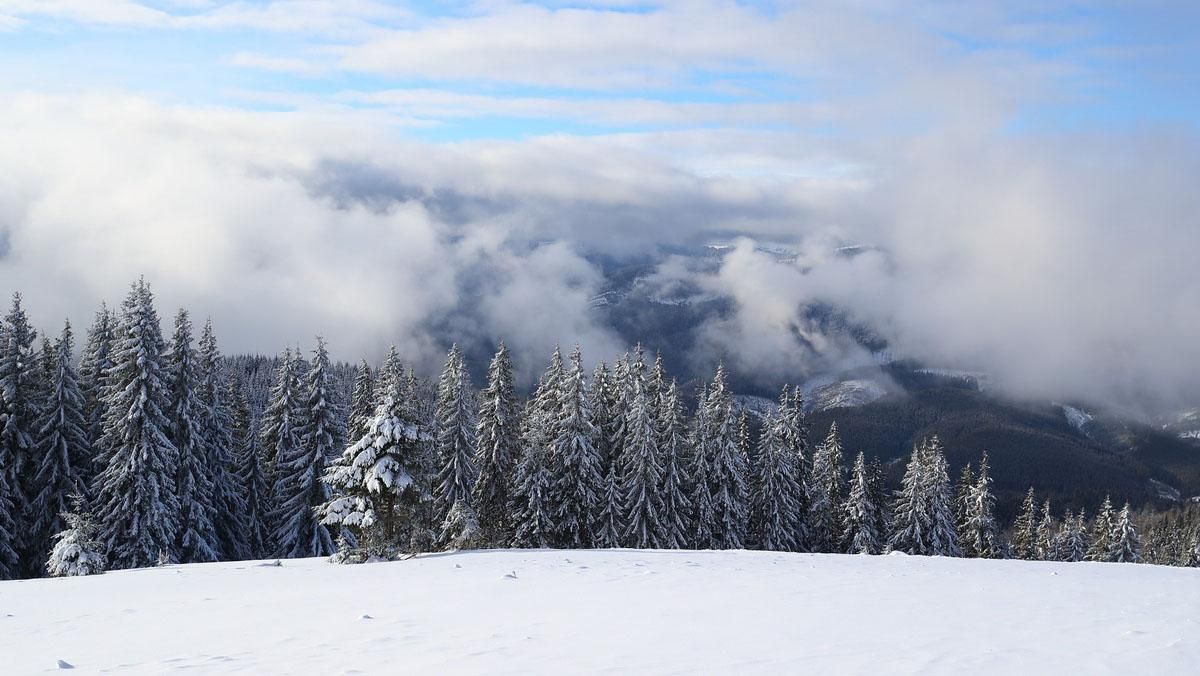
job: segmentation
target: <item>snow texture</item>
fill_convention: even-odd
[[[173,672],[332,674],[358,673],[521,674],[607,673],[1066,674],[1191,673],[1200,662],[1200,640],[1195,613],[1200,604],[1200,570],[1146,565],[975,560],[901,556],[880,557],[735,551],[529,550],[426,555],[401,562],[338,566],[321,559],[290,560],[277,567],[254,562],[198,564],[113,572],[98,576],[0,583],[0,648],[6,674],[42,673],[62,659],[82,673],[164,674]]]

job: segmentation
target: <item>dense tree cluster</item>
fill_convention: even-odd
[[[18,294],[0,325],[0,578],[81,574],[175,562],[334,555],[348,562],[437,548],[518,547],[754,548],[779,551],[913,554],[1068,561],[1152,562],[1194,566],[1200,563],[1200,520],[1195,511],[1138,516],[1105,500],[1090,523],[1081,512],[1059,516],[1031,490],[1008,536],[997,520],[988,457],[964,468],[955,487],[938,437],[916,443],[897,492],[888,492],[884,468],[861,452],[848,454],[835,423],[812,445],[801,390],[784,387],[777,405],[751,419],[732,395],[723,366],[697,391],[690,414],[678,383],[667,376],[661,358],[649,365],[641,347],[588,371],[578,346],[566,358],[556,349],[527,401],[519,400],[509,351],[501,344],[489,367],[484,388],[475,391],[461,350],[452,346],[438,382],[418,378],[393,348],[379,367],[336,365],[319,337],[310,358],[290,347],[266,369],[262,360],[222,357],[210,322],[195,341],[189,313],[178,311],[170,338],[163,335],[150,286],[139,279],[117,312],[101,307],[76,362],[70,325],[39,346]],[[1151,524],[1143,541],[1134,522]]]

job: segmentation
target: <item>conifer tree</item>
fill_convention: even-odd
[[[304,421],[304,414],[300,392],[298,363],[291,349],[287,347],[279,361],[276,382],[270,393],[268,403],[259,427],[263,460],[263,466],[272,494],[268,508],[274,508],[275,485],[279,477],[278,467],[280,460],[294,454],[300,443],[300,429]]]
[[[1050,500],[1046,500],[1043,507],[1042,514],[1035,532],[1035,555],[1038,560],[1047,561],[1054,561],[1058,560],[1055,544],[1057,537],[1057,531],[1051,508]]]
[[[87,508],[82,494],[77,493],[70,497],[72,507],[61,515],[60,519],[64,528],[53,536],[53,543],[48,560],[45,565],[46,572],[53,577],[78,576],[90,575],[102,573],[105,567],[105,558],[102,544],[98,538],[98,528]]]
[[[243,386],[239,378],[230,378],[226,384],[227,390],[225,399],[231,405],[231,440],[234,458],[231,472],[239,495],[242,511],[237,521],[241,530],[245,556],[249,558],[261,558],[271,554],[270,537],[267,526],[267,517],[270,489],[263,466],[258,438]]]
[[[963,510],[963,519],[960,531],[963,556],[981,558],[1001,558],[1003,549],[995,516],[995,499],[991,489],[992,483],[988,458],[985,451],[980,461],[979,472],[977,476],[965,469],[963,474],[967,492],[964,500],[959,499]]]
[[[603,493],[599,502],[599,512],[597,516],[593,536],[593,545],[597,548],[614,548],[620,546],[622,535],[622,502],[620,490],[620,481],[617,475],[616,466],[611,464],[604,478]]]
[[[961,556],[961,551],[954,522],[953,491],[948,472],[947,462],[939,439],[935,434],[929,442],[927,471],[924,477],[925,490],[928,496],[928,504],[930,524],[929,536],[930,550],[928,554],[942,556]]]
[[[768,416],[758,443],[757,462],[754,466],[756,477],[754,494],[751,503],[752,536],[755,546],[762,549],[776,551],[798,551],[800,544],[806,540],[804,523],[800,503],[801,490],[798,477],[797,455],[787,445],[785,413],[782,408]],[[785,388],[782,399],[786,400],[787,392]]]
[[[963,547],[965,556],[972,556],[967,553],[967,546],[965,538],[965,533],[975,486],[976,479],[972,465],[968,462],[962,469],[955,493],[955,522],[964,537]]]
[[[1115,531],[1116,523],[1110,498],[1106,496],[1093,523],[1092,530],[1092,541],[1086,556],[1087,560],[1101,562],[1110,561],[1113,549],[1113,536]]]
[[[351,444],[362,438],[366,433],[375,412],[377,405],[375,394],[375,379],[371,368],[366,359],[362,359],[356,369],[349,414],[347,434]]]
[[[172,428],[171,438],[178,452],[178,467],[176,481],[180,506],[178,540],[176,551],[179,561],[185,563],[217,561],[219,546],[214,522],[217,517],[210,472],[206,433],[202,420],[204,407],[199,398],[198,386],[199,382],[198,365],[192,346],[191,323],[186,310],[180,310],[176,317],[170,355],[167,364],[167,374],[170,397],[169,417]]]
[[[692,425],[690,445],[692,452],[692,465],[690,469],[693,491],[692,496],[695,531],[690,540],[696,549],[714,549],[714,533],[716,529],[716,516],[714,510],[712,488],[710,480],[711,471],[710,464],[710,413],[708,405],[708,385],[704,384],[698,397],[698,408]]]
[[[625,528],[622,541],[627,546],[635,548],[659,548],[664,546],[665,539],[662,520],[663,507],[660,489],[663,476],[663,471],[655,431],[655,412],[646,390],[646,382],[638,378],[631,378],[632,393],[629,399],[629,408],[625,413],[623,459],[620,478]]]
[[[407,387],[406,375],[396,347],[392,344],[381,366],[375,382],[375,397],[377,406],[382,404],[390,396],[396,396]],[[407,399],[416,396],[415,391],[402,395]],[[415,401],[413,402],[413,411],[416,415]]]
[[[250,557],[245,539],[246,531],[242,516],[246,510],[245,497],[233,473],[235,449],[232,428],[232,402],[228,400],[222,365],[222,358],[210,319],[205,321],[199,342],[198,365],[198,398],[201,405],[201,424],[204,434],[208,472],[212,486],[215,515],[214,523],[220,552],[225,559],[241,560]]]
[[[834,421],[825,440],[814,451],[810,479],[807,492],[809,501],[806,523],[812,551],[821,552],[835,552],[840,550],[841,536],[840,512],[843,504],[842,449],[836,423]]]
[[[120,328],[111,350],[113,363],[105,378],[105,403],[104,434],[101,441],[108,463],[97,477],[96,521],[101,525],[100,537],[110,568],[132,568],[154,565],[164,554],[170,561],[175,553],[180,511],[175,479],[179,464],[179,453],[169,436],[171,395],[167,385],[164,360],[165,347],[150,287],[140,278],[132,287],[122,306]]]
[[[493,543],[505,543],[512,537],[508,510],[510,498],[513,469],[519,455],[519,411],[513,383],[512,364],[506,347],[502,341],[489,366],[487,385],[481,393],[476,436],[477,442],[476,464],[479,470],[472,494],[482,533],[486,540]]]
[[[663,504],[661,519],[663,531],[663,547],[682,548],[687,547],[693,527],[691,519],[691,502],[688,496],[688,480],[686,467],[690,456],[684,426],[682,409],[676,384],[673,380],[662,393],[658,410],[657,443],[663,467],[662,479],[659,490]]]
[[[705,403],[706,419],[698,451],[704,455],[707,461],[709,493],[712,497],[712,544],[713,548],[734,549],[743,547],[746,528],[748,524],[748,496],[746,459],[739,450],[737,440],[737,423],[733,411],[732,399],[727,388],[724,368],[722,364],[718,369]]]
[[[454,503],[440,527],[440,533],[436,544],[441,549],[455,551],[479,548],[485,543],[479,526],[477,516],[474,509],[464,501],[460,500]]]
[[[1037,525],[1036,504],[1034,489],[1030,487],[1022,504],[1021,510],[1013,528],[1012,543],[1014,556],[1019,559],[1032,560],[1036,559],[1036,529]]]
[[[35,425],[38,465],[34,476],[30,518],[33,552],[48,552],[51,536],[65,530],[64,514],[70,512],[70,496],[84,494],[86,488],[83,468],[90,464],[90,451],[86,433],[82,399],[72,361],[73,339],[70,324],[66,323],[51,354],[47,392]]]
[[[0,470],[0,580],[7,580],[15,578],[20,574],[20,559],[14,547],[17,522],[15,518],[16,508],[14,501],[14,492],[9,483],[10,479],[8,472]]]
[[[883,506],[877,502],[871,470],[867,465],[864,454],[860,451],[857,456],[852,470],[848,494],[843,511],[845,527],[845,551],[854,554],[878,554],[882,552],[885,535],[879,528]]]
[[[474,409],[465,367],[460,349],[455,343],[449,352],[439,386],[436,415],[437,421],[437,463],[438,469],[434,491],[435,523],[442,524],[455,502],[469,503],[476,478],[474,459],[476,453]]]
[[[1078,562],[1085,559],[1087,546],[1085,527],[1082,509],[1078,515],[1072,515],[1069,511],[1063,521],[1063,527],[1060,532],[1056,549],[1059,554],[1059,560],[1069,562]]]
[[[601,488],[593,521],[593,545],[598,548],[613,548],[619,546],[622,536],[622,506],[620,490],[620,483],[612,441],[617,432],[622,416],[617,408],[620,397],[618,387],[606,364],[601,362],[594,368],[588,391],[588,399],[595,433],[593,444],[600,462]]]
[[[550,365],[540,379],[533,398],[527,403],[522,428],[522,455],[514,473],[512,503],[514,530],[513,543],[514,547],[533,548],[547,548],[554,538],[554,526],[552,511],[551,445],[558,435],[559,393],[564,371],[561,352],[556,346]]]
[[[103,466],[98,443],[102,435],[104,410],[103,396],[106,374],[112,366],[111,354],[116,328],[116,317],[103,303],[87,333],[86,342],[80,359],[78,377],[85,423],[85,435],[89,446],[95,455],[86,466],[80,467],[81,479],[86,487],[91,487],[96,474]]]
[[[336,446],[344,436],[337,401],[330,382],[328,352],[323,338],[318,337],[313,361],[305,380],[305,404],[303,424],[298,430],[299,443],[277,458],[277,472],[274,488],[274,502],[271,522],[275,525],[273,537],[279,557],[291,558],[333,555],[335,550],[331,533],[316,517],[316,510],[330,499],[329,486],[322,480],[328,463],[334,456]]]
[[[801,514],[807,516],[810,501],[807,490],[809,479],[807,467],[810,459],[809,427],[804,410],[805,406],[801,389],[798,387],[793,389],[790,397],[781,396],[780,411],[784,443],[794,456],[798,473],[797,478],[801,491],[799,497]],[[807,526],[797,543],[800,551],[808,551],[810,547]]]
[[[563,375],[558,393],[557,433],[553,441],[550,454],[552,485],[550,495],[551,518],[555,527],[555,542],[558,546],[579,548],[591,546],[593,524],[603,486],[600,457],[592,443],[597,434],[591,419],[580,346],[577,345],[571,355],[569,367]]]
[[[944,456],[937,436],[915,447],[897,497],[890,548],[912,554],[948,556],[958,556],[960,552],[957,535],[953,522],[952,494]]]
[[[1141,563],[1141,542],[1136,527],[1132,522],[1129,503],[1126,502],[1114,521],[1109,551],[1108,561],[1121,563],[1125,562],[1132,563]]]
[[[33,534],[25,518],[29,512],[37,463],[34,437],[38,399],[38,361],[32,347],[37,334],[30,325],[19,293],[14,293],[10,310],[0,326],[0,472],[6,473],[5,482],[8,486],[9,499],[13,506],[11,516],[17,526],[12,534],[14,547],[22,561],[21,567],[26,574],[37,574],[41,567],[42,551],[31,551],[38,544],[32,541]]]

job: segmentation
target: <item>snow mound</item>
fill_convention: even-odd
[[[865,379],[852,379],[815,387],[808,396],[812,409],[823,411],[838,408],[849,408],[863,406],[879,399],[887,394],[887,390],[880,384],[874,381]]]
[[[524,674],[607,673],[1053,674],[1192,673],[1200,662],[1200,633],[1195,630],[1195,609],[1200,607],[1200,570],[1126,564],[1077,564],[892,556],[813,555],[738,551],[476,551],[423,556],[401,562],[338,566],[321,559],[290,560],[282,567],[262,567],[253,562],[202,564],[113,572],[91,577],[0,582],[0,601],[4,608],[0,645],[4,674],[41,673],[68,649],[75,668],[86,673],[351,673]]]

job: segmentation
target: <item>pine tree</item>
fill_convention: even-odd
[[[438,470],[434,491],[435,523],[442,523],[455,503],[462,501],[469,504],[476,477],[474,458],[476,453],[474,409],[467,375],[461,352],[457,345],[453,345],[448,355],[439,387],[436,416],[437,422],[437,462]]]
[[[9,499],[13,506],[11,517],[17,526],[12,533],[13,545],[22,561],[20,567],[25,574],[36,575],[39,570],[44,551],[32,551],[37,545],[25,517],[29,512],[37,463],[34,437],[38,399],[38,361],[33,348],[36,333],[31,327],[21,302],[21,295],[14,292],[11,308],[0,326],[0,472],[5,472]]]
[[[476,549],[482,546],[485,541],[480,528],[475,510],[465,501],[460,500],[454,503],[440,527],[440,533],[436,545],[441,549],[453,551]]]
[[[102,544],[98,538],[98,528],[86,506],[82,494],[76,493],[70,499],[73,505],[70,510],[63,513],[60,518],[64,528],[53,536],[53,543],[45,569],[51,577],[81,576],[103,573],[106,563]]]
[[[378,373],[375,384],[375,398],[377,406],[383,404],[389,396],[396,395],[407,387],[405,371],[395,346],[391,345]],[[403,395],[407,397],[416,396],[414,391]],[[415,416],[416,407],[414,402],[412,408]]]
[[[508,508],[510,499],[512,474],[519,454],[519,411],[513,383],[512,364],[506,347],[502,341],[489,366],[488,382],[480,396],[480,406],[476,434],[477,446],[476,465],[479,471],[472,493],[482,532],[486,540],[493,543],[506,543],[511,537]]]
[[[432,436],[421,428],[411,401],[406,398],[400,382],[390,380],[391,393],[385,393],[364,435],[352,444],[330,466],[322,480],[337,494],[320,507],[318,514],[324,526],[348,528],[357,533],[359,543],[372,554],[385,556],[401,549],[405,541],[412,542],[414,532],[424,528],[419,516],[420,506],[432,501],[432,494],[424,487],[429,484],[419,476],[428,470],[424,463],[425,447],[432,444]]]
[[[175,327],[167,369],[170,398],[169,416],[172,426],[171,438],[178,452],[178,470],[176,479],[180,508],[177,551],[178,560],[184,563],[217,561],[219,546],[215,525],[216,514],[205,430],[203,426],[204,407],[198,393],[198,367],[192,345],[191,324],[186,310],[180,310],[176,316]]]
[[[1086,560],[1102,562],[1109,561],[1113,548],[1113,537],[1116,524],[1110,499],[1107,495],[1093,523],[1092,532],[1092,541],[1086,556]]]
[[[929,520],[930,524],[929,537],[930,549],[929,554],[940,556],[960,556],[961,552],[954,522],[953,491],[949,477],[947,462],[939,439],[936,435],[929,441],[927,471],[924,477],[925,490],[928,496]]]
[[[1056,525],[1052,514],[1050,500],[1045,500],[1042,515],[1035,532],[1035,555],[1038,560],[1047,561],[1054,561],[1058,560],[1057,552],[1055,546],[1057,535]]]
[[[682,549],[687,546],[693,529],[691,517],[691,502],[688,496],[688,480],[686,469],[690,454],[688,449],[681,405],[675,380],[662,392],[658,408],[657,443],[663,468],[662,479],[658,491],[662,498],[663,505],[661,519],[663,534],[663,547]]]
[[[963,520],[960,530],[963,556],[982,558],[1001,558],[1004,551],[995,517],[995,499],[991,489],[992,483],[987,453],[981,457],[978,476],[964,470],[964,483],[967,491],[965,500],[960,500],[963,510]]]
[[[9,474],[4,467],[0,467],[0,580],[8,580],[17,577],[20,572],[20,560],[18,554],[13,546],[17,530],[16,509],[14,502],[14,492],[10,484]]]
[[[809,479],[807,468],[810,453],[809,438],[809,428],[804,411],[804,402],[801,389],[797,387],[792,392],[790,397],[781,396],[780,411],[784,443],[794,456],[798,473],[797,478],[800,487],[799,504],[800,514],[807,516],[810,501],[807,490]],[[808,551],[810,547],[807,525],[803,534],[799,534],[797,544],[800,551]]]
[[[739,450],[737,442],[737,425],[731,396],[727,389],[723,364],[718,369],[706,401],[706,427],[703,431],[699,452],[705,455],[708,467],[709,493],[712,497],[713,527],[712,547],[722,549],[735,549],[743,547],[746,528],[748,524],[748,500],[746,459]]]
[[[112,366],[111,354],[116,330],[116,319],[106,305],[102,305],[88,331],[85,347],[80,358],[78,378],[85,424],[85,438],[96,456],[89,459],[88,465],[79,468],[83,484],[90,488],[98,471],[103,467],[98,444],[103,432],[104,403],[103,398],[106,375]]]
[[[1121,563],[1125,562],[1132,563],[1141,563],[1141,543],[1136,527],[1132,521],[1130,513],[1130,504],[1126,502],[1114,521],[1108,557],[1109,561]]]
[[[365,435],[373,417],[377,406],[375,394],[375,379],[370,366],[364,358],[356,368],[348,422],[348,439],[353,443]]]
[[[1085,559],[1087,546],[1083,511],[1078,514],[1073,516],[1069,511],[1063,521],[1063,527],[1060,532],[1057,547],[1059,555],[1059,560],[1069,562],[1078,562]]]
[[[807,523],[812,551],[821,552],[834,552],[839,551],[842,538],[841,534],[840,513],[843,501],[843,488],[842,465],[843,452],[835,421],[824,442],[817,447],[813,454],[812,468],[807,492],[809,499]]]
[[[758,445],[754,494],[751,503],[752,537],[756,546],[762,549],[777,551],[798,551],[801,543],[807,540],[800,504],[801,489],[798,478],[797,455],[787,446],[785,413],[782,408],[767,417]],[[786,388],[782,399],[786,402],[787,393]]]
[[[198,398],[201,405],[201,426],[204,433],[208,472],[212,486],[215,515],[214,523],[220,552],[225,559],[242,560],[250,557],[245,537],[246,531],[242,516],[246,510],[245,497],[233,473],[235,449],[232,428],[232,402],[228,400],[222,367],[222,358],[212,326],[211,320],[207,320],[201,332],[198,357]]]
[[[233,466],[231,472],[243,508],[238,519],[247,558],[261,558],[270,555],[270,537],[267,526],[267,517],[270,489],[263,466],[258,439],[244,389],[239,379],[231,377],[226,384],[227,390],[225,400],[231,403],[231,439],[233,451]]]
[[[845,527],[845,551],[854,554],[878,554],[883,550],[884,535],[879,528],[883,506],[876,501],[876,492],[873,487],[873,478],[863,453],[859,451],[852,469],[849,491],[843,510]]]
[[[660,490],[663,474],[663,469],[656,442],[655,427],[656,416],[646,390],[646,382],[638,378],[631,378],[633,391],[629,398],[629,409],[625,412],[624,435],[625,443],[621,466],[620,489],[625,518],[622,542],[627,546],[635,548],[659,548],[665,545],[662,520],[663,504]]]
[[[714,548],[714,534],[716,527],[716,517],[714,509],[710,478],[710,442],[708,438],[710,427],[710,413],[708,405],[708,385],[704,384],[698,397],[698,408],[692,425],[690,445],[692,452],[692,464],[690,469],[693,491],[692,496],[695,532],[689,540],[696,549],[707,549]]]
[[[69,498],[73,495],[83,495],[86,489],[83,468],[90,464],[90,451],[86,433],[82,399],[72,361],[73,339],[70,324],[66,323],[51,354],[46,395],[35,425],[38,464],[33,483],[33,498],[30,511],[33,551],[48,552],[51,536],[65,530],[64,515],[70,511]]]
[[[1022,504],[1022,508],[1013,528],[1012,544],[1014,556],[1019,559],[1032,560],[1036,559],[1036,526],[1037,522],[1035,493],[1032,487],[1030,487]]]
[[[278,470],[274,486],[274,504],[271,522],[275,525],[273,537],[279,557],[292,558],[332,555],[335,550],[331,534],[316,516],[315,510],[330,499],[329,486],[322,480],[327,464],[334,456],[336,446],[344,436],[337,402],[329,380],[329,356],[324,340],[318,336],[313,360],[305,381],[305,411],[302,425],[298,430],[299,443],[276,459]]]
[[[576,346],[570,357],[570,365],[561,380],[558,395],[557,433],[552,443],[550,458],[552,483],[550,497],[551,517],[555,525],[555,542],[558,546],[579,548],[591,546],[593,521],[596,514],[603,485],[600,457],[593,444],[596,432],[591,419],[580,347]]]
[[[139,280],[132,287],[122,306],[120,327],[112,349],[113,365],[106,374],[104,433],[101,442],[108,462],[97,478],[96,521],[102,525],[100,535],[110,568],[132,568],[154,565],[164,553],[169,560],[174,556],[180,509],[175,480],[180,454],[168,435],[171,428],[168,412],[171,400],[163,361],[165,348],[151,290],[144,280]]]
[[[293,454],[300,443],[300,429],[304,420],[304,413],[300,395],[298,364],[293,352],[288,347],[279,360],[276,383],[270,393],[269,401],[260,424],[260,433],[264,471],[272,491],[271,504],[267,506],[273,508],[274,488],[279,476],[278,465],[280,460]]]
[[[964,535],[964,553],[968,556],[972,555],[966,554],[967,548],[965,534],[975,487],[976,479],[971,463],[967,463],[962,469],[955,493],[956,498],[955,505],[955,522],[959,529]]]
[[[945,460],[938,438],[934,436],[915,447],[904,477],[901,490],[897,495],[892,536],[888,544],[891,549],[919,555],[958,556],[960,552],[957,535],[953,522],[952,493]]]
[[[564,369],[560,350],[556,346],[550,365],[540,379],[533,398],[526,405],[521,438],[522,454],[514,473],[511,511],[514,525],[513,546],[527,548],[547,548],[555,536],[552,509],[551,445],[558,435],[559,395]]]

